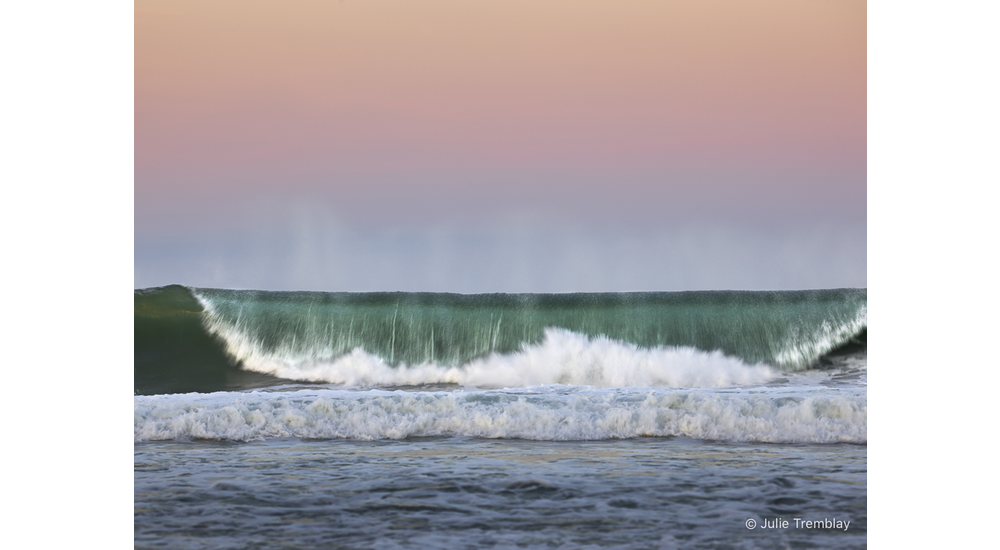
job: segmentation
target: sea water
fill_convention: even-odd
[[[867,424],[866,292],[862,290],[756,293],[644,293],[589,295],[485,295],[278,293],[171,288],[136,291],[135,538],[136,547],[231,548],[384,548],[407,547],[686,548],[865,547],[867,514],[866,442]]]

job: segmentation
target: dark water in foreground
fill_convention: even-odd
[[[383,441],[276,439],[246,443],[207,441],[144,442],[135,444],[135,548],[643,548],[864,548],[867,542],[867,475],[866,444],[741,444],[676,438],[645,438],[580,442],[504,440],[452,437]],[[851,521],[847,528],[796,528],[795,519]],[[779,517],[789,521],[788,528],[762,528]],[[757,522],[756,529],[747,529],[748,518]]]

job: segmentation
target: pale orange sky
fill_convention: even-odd
[[[582,224],[661,224],[663,220],[825,218],[863,220],[866,214],[866,2],[857,1],[414,1],[140,1],[135,3],[135,202],[137,235],[167,236],[185,231],[252,225],[244,211],[249,203],[278,206],[290,200],[320,205],[350,227],[398,222],[418,227],[525,211]]]

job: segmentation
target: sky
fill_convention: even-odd
[[[135,2],[135,288],[178,283],[205,287],[346,291],[546,292],[867,287],[867,3],[854,1],[380,1],[142,1]]]

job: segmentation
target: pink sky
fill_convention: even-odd
[[[858,1],[542,1],[347,1],[342,2],[140,1],[135,3],[135,206],[137,235],[157,236],[254,224],[240,216],[248,203],[321,202],[340,223],[356,226],[396,222],[416,226],[524,211],[583,224],[659,224],[663,217],[692,220],[716,217],[865,219],[866,207],[866,3]]]

